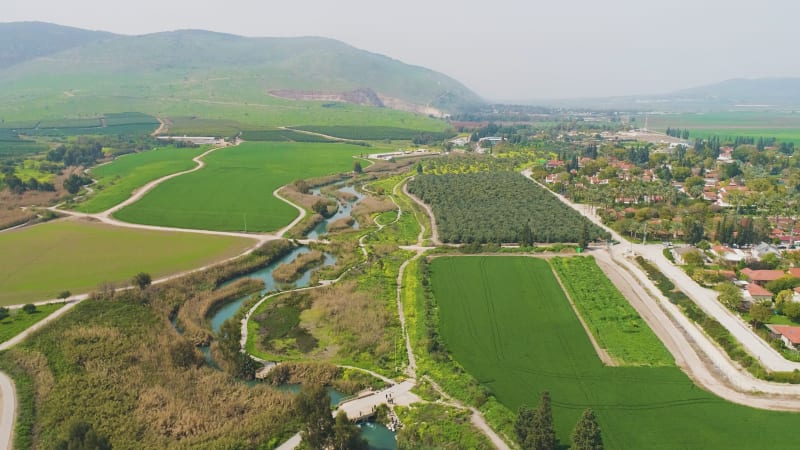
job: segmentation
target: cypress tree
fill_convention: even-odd
[[[529,435],[532,434],[532,430],[534,415],[534,410],[526,405],[522,405],[519,410],[514,426],[519,445],[524,448]]]
[[[555,450],[557,447],[557,441],[554,429],[551,403],[549,394],[546,390],[542,394],[539,406],[534,412],[532,433],[527,436],[526,444],[523,448],[535,450]]]
[[[572,445],[571,449],[576,450],[601,450],[604,448],[601,435],[601,431],[594,414],[591,409],[587,409],[583,413],[575,427],[572,434]]]

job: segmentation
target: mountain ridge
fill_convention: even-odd
[[[203,30],[179,30],[132,36],[95,32],[53,25],[53,29],[67,34],[69,30],[84,38],[76,44],[46,51],[16,52],[29,58],[17,58],[18,62],[0,68],[0,90],[7,90],[6,100],[35,83],[38,89],[30,95],[68,91],[97,92],[119,95],[133,95],[128,87],[139,82],[146,91],[174,95],[195,95],[183,89],[190,82],[213,84],[215,80],[228,77],[242,88],[242,96],[226,91],[229,100],[245,100],[268,95],[269,90],[311,90],[347,92],[359,89],[370,89],[386,97],[395,98],[417,105],[434,107],[444,111],[452,111],[484,102],[479,96],[453,78],[426,68],[407,64],[387,56],[358,49],[335,39],[311,36],[299,37],[248,37]],[[25,28],[25,23],[0,24],[0,35],[9,35],[8,28]],[[214,95],[227,88],[216,85]],[[33,33],[21,33],[22,41]],[[26,42],[20,42],[15,48],[23,48]]]

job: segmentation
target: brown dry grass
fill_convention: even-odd
[[[343,217],[328,224],[327,227],[327,232],[332,233],[344,231],[348,231],[353,229],[352,227],[356,220],[352,217]]]
[[[387,199],[383,199],[375,197],[369,196],[366,197],[353,208],[352,215],[354,217],[361,223],[373,223],[372,216],[376,214],[397,209],[393,202]]]
[[[320,251],[315,250],[298,256],[292,262],[280,264],[273,271],[273,279],[278,282],[283,283],[290,283],[295,281],[302,276],[305,271],[314,266],[320,264],[324,261],[324,254]]]
[[[310,210],[316,202],[320,200],[321,197],[300,192],[294,184],[290,184],[285,186],[279,190],[279,194],[296,204],[308,210]]]
[[[258,291],[264,288],[264,281],[247,278],[237,281],[228,286],[217,290],[204,292],[194,296],[185,301],[178,311],[177,316],[177,323],[184,331],[184,336],[195,345],[208,345],[214,337],[207,324],[207,319],[210,314],[227,302]]]
[[[332,286],[315,290],[310,293],[314,301],[313,308],[322,310],[315,323],[309,324],[315,328],[329,328],[334,334],[339,336],[342,344],[340,351],[343,355],[367,352],[376,357],[388,355],[392,350],[391,342],[386,342],[385,335],[385,330],[390,324],[391,317],[382,302],[377,300],[375,295],[369,292],[358,290],[358,284],[354,281],[348,281]]]

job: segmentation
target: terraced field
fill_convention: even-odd
[[[541,391],[549,391],[552,397],[557,434],[562,444],[569,443],[569,434],[584,408],[591,407],[595,411],[603,431],[606,448],[656,448],[663,449],[710,448],[795,448],[786,432],[800,417],[796,414],[761,411],[728,403],[698,388],[677,367],[606,367],[601,364],[577,318],[559,287],[546,260],[521,257],[450,257],[435,259],[431,265],[434,294],[439,305],[441,333],[451,354],[471,374],[482,383],[506,406],[515,411],[522,404],[536,405]]]
[[[160,185],[140,200],[118,212],[116,217],[127,222],[174,227],[229,231],[274,231],[286,225],[297,216],[297,209],[271,195],[274,190],[292,181],[352,170],[353,156],[364,152],[364,147],[341,144],[266,143],[246,143],[214,152],[205,158],[207,166],[199,171],[172,179]]]
[[[88,292],[102,282],[117,282],[127,284],[133,275],[142,271],[150,273],[154,279],[170,274],[199,267],[217,260],[237,255],[252,244],[252,240],[235,238],[184,233],[158,232],[116,227],[83,221],[72,220],[52,222],[17,231],[0,234],[0,305],[18,304],[55,298],[60,292],[68,290],[74,293]]]

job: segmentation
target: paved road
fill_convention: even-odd
[[[2,410],[0,410],[0,448],[5,449],[11,449],[13,441],[13,433],[15,422],[15,416],[17,400],[13,382],[5,373],[0,372],[0,400],[2,400]]]

